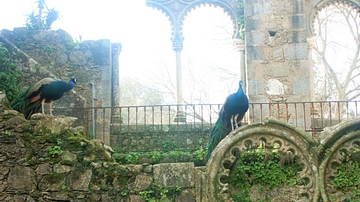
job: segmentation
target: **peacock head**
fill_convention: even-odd
[[[71,82],[75,84],[76,84],[77,80],[76,78],[71,78],[70,81]]]
[[[241,79],[239,82],[239,86],[242,86],[243,82]]]

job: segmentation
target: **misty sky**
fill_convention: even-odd
[[[120,55],[120,78],[129,77],[138,79],[145,85],[158,87],[155,81],[160,77],[165,80],[175,80],[175,54],[172,50],[170,22],[164,14],[157,10],[147,7],[146,0],[46,0],[49,8],[54,8],[60,12],[61,18],[53,24],[53,29],[62,29],[68,32],[77,40],[80,34],[83,40],[109,39],[113,42],[120,42],[122,46],[122,51]],[[182,58],[184,89],[191,89],[183,93],[184,97],[191,101],[192,94],[196,93],[195,86],[203,91],[209,91],[209,95],[203,97],[214,103],[222,103],[228,94],[236,91],[239,75],[239,54],[232,44],[231,35],[233,26],[229,16],[220,9],[206,6],[192,11],[185,19],[183,28],[184,38],[184,48],[182,52]],[[0,29],[11,29],[24,26],[27,14],[33,11],[38,12],[36,0],[2,0],[2,4],[7,6],[0,6]],[[165,78],[166,70],[171,78]],[[223,77],[228,78],[225,82],[221,81]],[[225,70],[219,72],[219,68]]]

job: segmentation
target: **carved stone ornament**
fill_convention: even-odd
[[[225,138],[224,138],[214,150],[209,160],[204,176],[205,192],[209,194],[203,197],[204,201],[232,201],[230,194],[230,186],[227,179],[239,154],[248,151],[249,147],[254,148],[258,148],[261,143],[267,149],[278,148],[278,152],[282,155],[290,154],[297,162],[302,165],[302,169],[298,174],[300,180],[306,183],[289,188],[283,188],[276,201],[287,201],[286,198],[292,201],[330,201],[334,199],[346,198],[350,195],[342,190],[337,190],[330,182],[336,175],[336,166],[342,163],[344,159],[343,153],[350,153],[355,150],[360,148],[360,117],[348,119],[333,127],[325,129],[319,136],[317,140],[307,133],[284,122],[270,119],[262,123],[252,124],[241,127],[233,131]]]

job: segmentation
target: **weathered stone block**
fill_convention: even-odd
[[[265,37],[265,36],[264,32],[258,31],[254,31],[256,32],[252,32],[248,34],[249,39],[248,40],[248,44],[251,45],[260,44],[264,43]]]
[[[305,29],[306,27],[306,23],[305,16],[303,15],[294,15],[296,16],[291,16],[291,22],[292,26],[290,26],[294,29]]]
[[[308,56],[307,49],[307,44],[305,43],[294,43],[292,44],[288,44],[284,46],[285,59],[294,60],[306,60]]]
[[[306,31],[291,31],[293,32],[289,32],[289,42],[296,43],[307,43],[307,35]]]
[[[38,166],[35,171],[36,173],[37,174],[41,176],[44,175],[51,174],[52,172],[51,168],[49,163],[46,163],[42,164],[38,165]]]
[[[190,189],[184,189],[186,190],[182,190],[180,194],[175,198],[175,202],[194,202],[196,201],[195,192],[194,190]]]
[[[248,60],[263,60],[264,58],[264,51],[262,46],[249,46],[247,47],[248,51]]]
[[[12,169],[11,170],[8,177],[8,189],[13,190],[17,190],[21,192],[28,192],[32,191],[36,189],[36,182],[34,177],[35,175],[34,171],[29,167],[23,167],[17,166]]]
[[[136,191],[143,191],[149,188],[151,183],[152,183],[153,178],[151,176],[147,175],[139,174],[141,175],[136,176],[134,187]]]
[[[303,14],[305,11],[304,5],[304,1],[302,0],[293,0],[293,4],[291,5],[293,5],[292,9],[293,7],[292,13],[295,14]]]
[[[247,37],[251,32],[249,31],[260,30],[261,28],[261,21],[257,19],[245,19],[246,29],[247,32],[246,33]]]
[[[47,175],[43,177],[39,183],[39,190],[44,191],[58,191],[62,190],[62,187],[65,183],[65,175],[63,174],[50,174],[52,175]]]
[[[248,85],[249,85],[249,89],[251,89],[248,94],[251,95],[259,95],[264,94],[264,81],[262,80],[249,80]]]
[[[164,187],[174,187],[178,186],[183,187],[190,187],[194,185],[194,164],[193,162],[189,162],[187,163],[168,163],[158,164],[153,166],[154,170],[154,182],[157,186]]]
[[[68,186],[69,190],[86,191],[90,190],[89,189],[89,185],[91,180],[92,174],[92,170],[86,170],[85,172],[75,171],[68,175],[66,181],[66,185]]]
[[[295,79],[293,85],[293,94],[300,95],[298,94],[303,94],[308,95],[310,92],[310,83],[309,78],[298,78],[300,79]]]
[[[291,72],[292,72],[290,65],[287,63],[270,63],[266,68],[266,72],[264,73],[268,76],[275,78],[283,77],[287,77],[291,76]]]

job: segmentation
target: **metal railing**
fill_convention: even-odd
[[[94,138],[101,139],[108,143],[119,151],[125,152],[138,151],[136,152],[157,151],[170,151],[174,150],[191,151],[206,148],[212,128],[218,117],[218,112],[223,104],[188,104],[184,105],[165,105],[143,106],[101,107],[79,109],[78,117],[79,123],[85,126],[90,134],[89,139]],[[271,103],[250,103],[248,111],[243,121],[245,125],[248,124],[262,122],[267,118],[272,118],[281,120],[305,131],[314,136],[326,127],[332,126],[347,118],[360,115],[360,101],[325,101],[323,102],[303,102]]]

